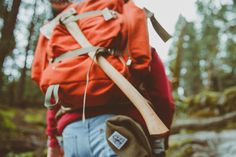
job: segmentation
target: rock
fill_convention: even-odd
[[[177,157],[176,155],[177,153],[179,157],[228,157],[234,157],[236,153],[236,130],[226,130],[218,133],[214,131],[203,131],[190,134],[182,134],[172,135],[170,138],[170,150],[168,153],[168,157]]]

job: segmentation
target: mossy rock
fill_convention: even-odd
[[[236,86],[228,88],[223,92],[205,91],[204,91],[194,96],[188,97],[183,100],[180,108],[180,112],[182,112],[186,113],[191,116],[198,117],[208,117],[217,116],[225,114],[229,112],[236,111]],[[189,105],[184,105],[187,104]]]
[[[207,106],[214,106],[218,104],[218,100],[219,100],[220,93],[216,92],[209,91],[205,91],[203,92],[202,92],[197,95],[193,98],[193,105],[195,106],[197,106],[195,105],[204,107]]]
[[[186,140],[180,141],[172,141],[172,144],[171,142],[170,147],[167,152],[167,156],[170,157],[191,157],[192,153],[193,155],[193,150],[191,146],[191,145],[188,144],[192,143],[192,140],[190,139]]]
[[[225,112],[230,112],[234,110],[236,110],[236,86],[229,88],[225,90],[223,94],[224,94],[224,106]]]
[[[16,125],[14,124],[13,119],[16,113],[15,110],[6,109],[2,110],[1,108],[0,113],[0,122],[1,120],[0,127],[0,131],[9,131],[13,130],[13,132],[16,128]]]
[[[200,93],[195,96],[194,96],[189,99],[188,97],[189,106],[188,104],[188,109],[187,113],[189,113],[191,115],[195,115],[195,114],[199,116],[207,117],[217,115],[215,114],[219,112],[215,110],[219,109],[218,108],[220,96],[220,94],[219,92],[205,91]],[[196,113],[197,112],[199,113]]]

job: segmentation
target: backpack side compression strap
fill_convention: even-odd
[[[149,132],[151,136],[158,137],[162,137],[166,135],[169,131],[168,129],[160,119],[142,95],[136,90],[134,86],[130,84],[130,82],[117,71],[104,57],[100,55],[96,56],[96,51],[92,51],[88,53],[89,57],[95,61],[108,76],[109,76],[131,101],[139,111],[144,119],[147,126]],[[70,23],[66,23],[65,25],[68,31],[79,44],[83,47],[89,47],[93,46],[84,35],[79,26],[78,26],[76,22],[72,22]]]
[[[59,89],[59,84],[54,84],[56,85],[50,85],[47,90],[45,95],[45,99],[44,106],[50,109],[51,109],[58,105],[59,101],[59,97],[58,93]],[[51,102],[51,101],[52,95],[54,99],[54,103]]]

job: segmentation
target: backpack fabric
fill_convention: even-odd
[[[80,49],[81,47],[73,38],[62,24],[57,24],[51,34],[50,39],[42,35],[41,34],[35,54],[32,71],[32,77],[39,85],[41,90],[45,93],[50,85],[59,84],[59,97],[61,102],[66,106],[74,108],[78,108],[82,107],[84,97],[84,92],[87,84],[86,102],[86,106],[90,107],[108,104],[112,102],[121,102],[125,99],[123,94],[116,86],[113,81],[109,79],[101,69],[86,55],[77,56],[49,64],[49,61],[63,54],[73,50]],[[112,55],[105,55],[106,59],[125,77],[130,80],[135,80],[135,82],[141,82],[142,78],[149,72],[149,68],[151,57],[148,35],[146,17],[145,12],[136,6],[131,0],[125,3],[123,0],[100,0],[99,1],[89,0],[85,1],[73,6],[79,15],[86,12],[108,8],[118,13],[116,18],[106,22],[102,16],[91,16],[77,21],[77,22],[87,39],[95,46],[114,49],[122,55],[119,57]],[[129,67],[125,64],[130,56],[132,60],[132,64]],[[89,72],[89,80],[87,80],[87,75]],[[138,79],[131,79],[133,78],[140,78]]]
[[[165,71],[165,68],[163,63],[158,55],[158,53],[153,47],[151,51],[152,53],[152,60],[150,64],[151,69],[147,76],[149,79],[144,80],[144,82],[145,88],[151,101],[154,105],[154,109],[155,111],[168,128],[170,128],[174,114],[175,106],[174,100],[172,94],[171,82],[169,80]]]

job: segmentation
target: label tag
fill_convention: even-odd
[[[120,132],[115,131],[108,139],[116,148],[120,150],[128,140],[128,139],[119,133]]]

